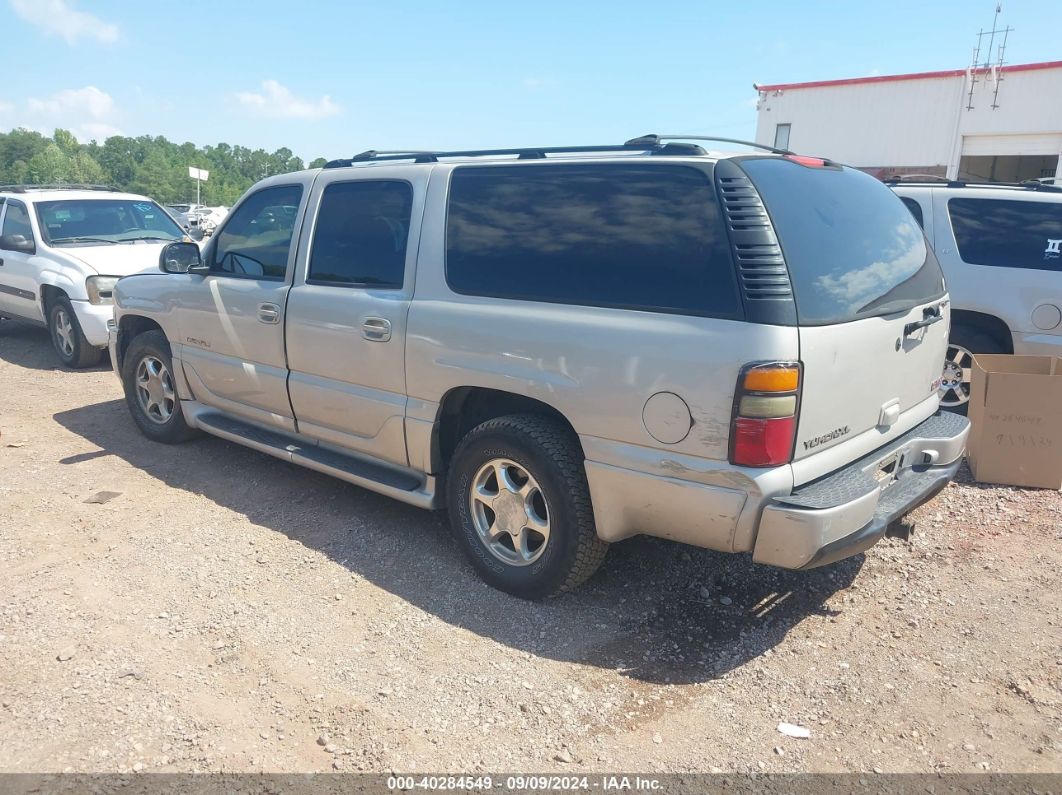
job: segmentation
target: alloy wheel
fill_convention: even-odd
[[[58,345],[63,356],[68,358],[73,356],[75,343],[75,331],[67,310],[63,307],[59,307],[55,313],[54,328]]]
[[[970,398],[970,385],[973,354],[965,348],[953,343],[948,347],[942,375],[940,390],[940,406],[947,408],[954,408],[966,404]]]
[[[550,530],[549,510],[541,487],[527,469],[509,459],[497,458],[485,463],[472,479],[469,498],[472,520],[479,539],[493,556],[510,565],[523,566],[532,564],[542,556],[549,542]]]
[[[176,398],[171,376],[165,364],[158,358],[152,355],[147,355],[142,358],[137,367],[135,378],[137,397],[138,402],[145,415],[152,421],[161,425],[166,424],[172,416],[176,403]]]

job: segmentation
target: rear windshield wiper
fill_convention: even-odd
[[[84,242],[92,242],[116,244],[119,241],[94,237],[73,237],[55,238],[50,241],[51,244],[71,243]]]

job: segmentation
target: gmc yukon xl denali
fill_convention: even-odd
[[[760,563],[795,569],[824,565],[868,549],[897,520],[947,485],[960,463],[968,428],[965,417],[939,412],[940,363],[948,343],[949,301],[941,271],[916,221],[889,188],[856,170],[779,150],[737,154],[708,152],[692,140],[645,136],[620,145],[461,152],[368,152],[312,170],[268,178],[248,191],[203,249],[179,242],[162,251],[159,273],[125,277],[116,284],[112,358],[134,420],[148,438],[172,444],[204,431],[424,508],[446,508],[456,539],[486,582],[521,597],[539,598],[574,588],[596,571],[609,543],[644,533],[721,551],[748,552]]]

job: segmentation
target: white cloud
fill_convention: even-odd
[[[30,98],[25,102],[29,115],[47,126],[69,129],[81,140],[101,139],[121,133],[115,122],[118,113],[114,100],[110,95],[94,86],[86,86],[78,89],[65,89],[45,98]]]
[[[93,14],[74,9],[67,0],[10,0],[10,5],[15,14],[27,22],[49,35],[57,35],[73,46],[81,38],[93,39],[102,43],[112,43],[119,38],[119,29],[117,25],[102,20]]]
[[[0,113],[6,113],[14,110],[14,105],[10,103],[0,100]]]
[[[100,119],[114,112],[114,103],[112,97],[94,86],[87,86],[80,89],[69,89],[58,92],[47,99],[28,98],[27,104],[30,111],[35,113],[58,114],[82,114],[94,119]]]
[[[275,118],[313,120],[321,119],[338,114],[342,109],[327,94],[315,101],[300,98],[276,80],[265,80],[261,82],[262,93],[248,92],[237,92],[234,96],[240,105],[264,117]]]

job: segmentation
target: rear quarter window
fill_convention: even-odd
[[[710,175],[696,168],[674,165],[632,164],[580,164],[576,165],[514,165],[458,168],[452,173],[447,220],[446,276],[449,285],[458,293],[513,299],[719,317],[739,317],[741,309],[727,240]]]
[[[950,198],[948,208],[959,253],[963,261],[976,265],[1056,271],[1062,270],[1062,201],[1048,202],[968,198]]]

